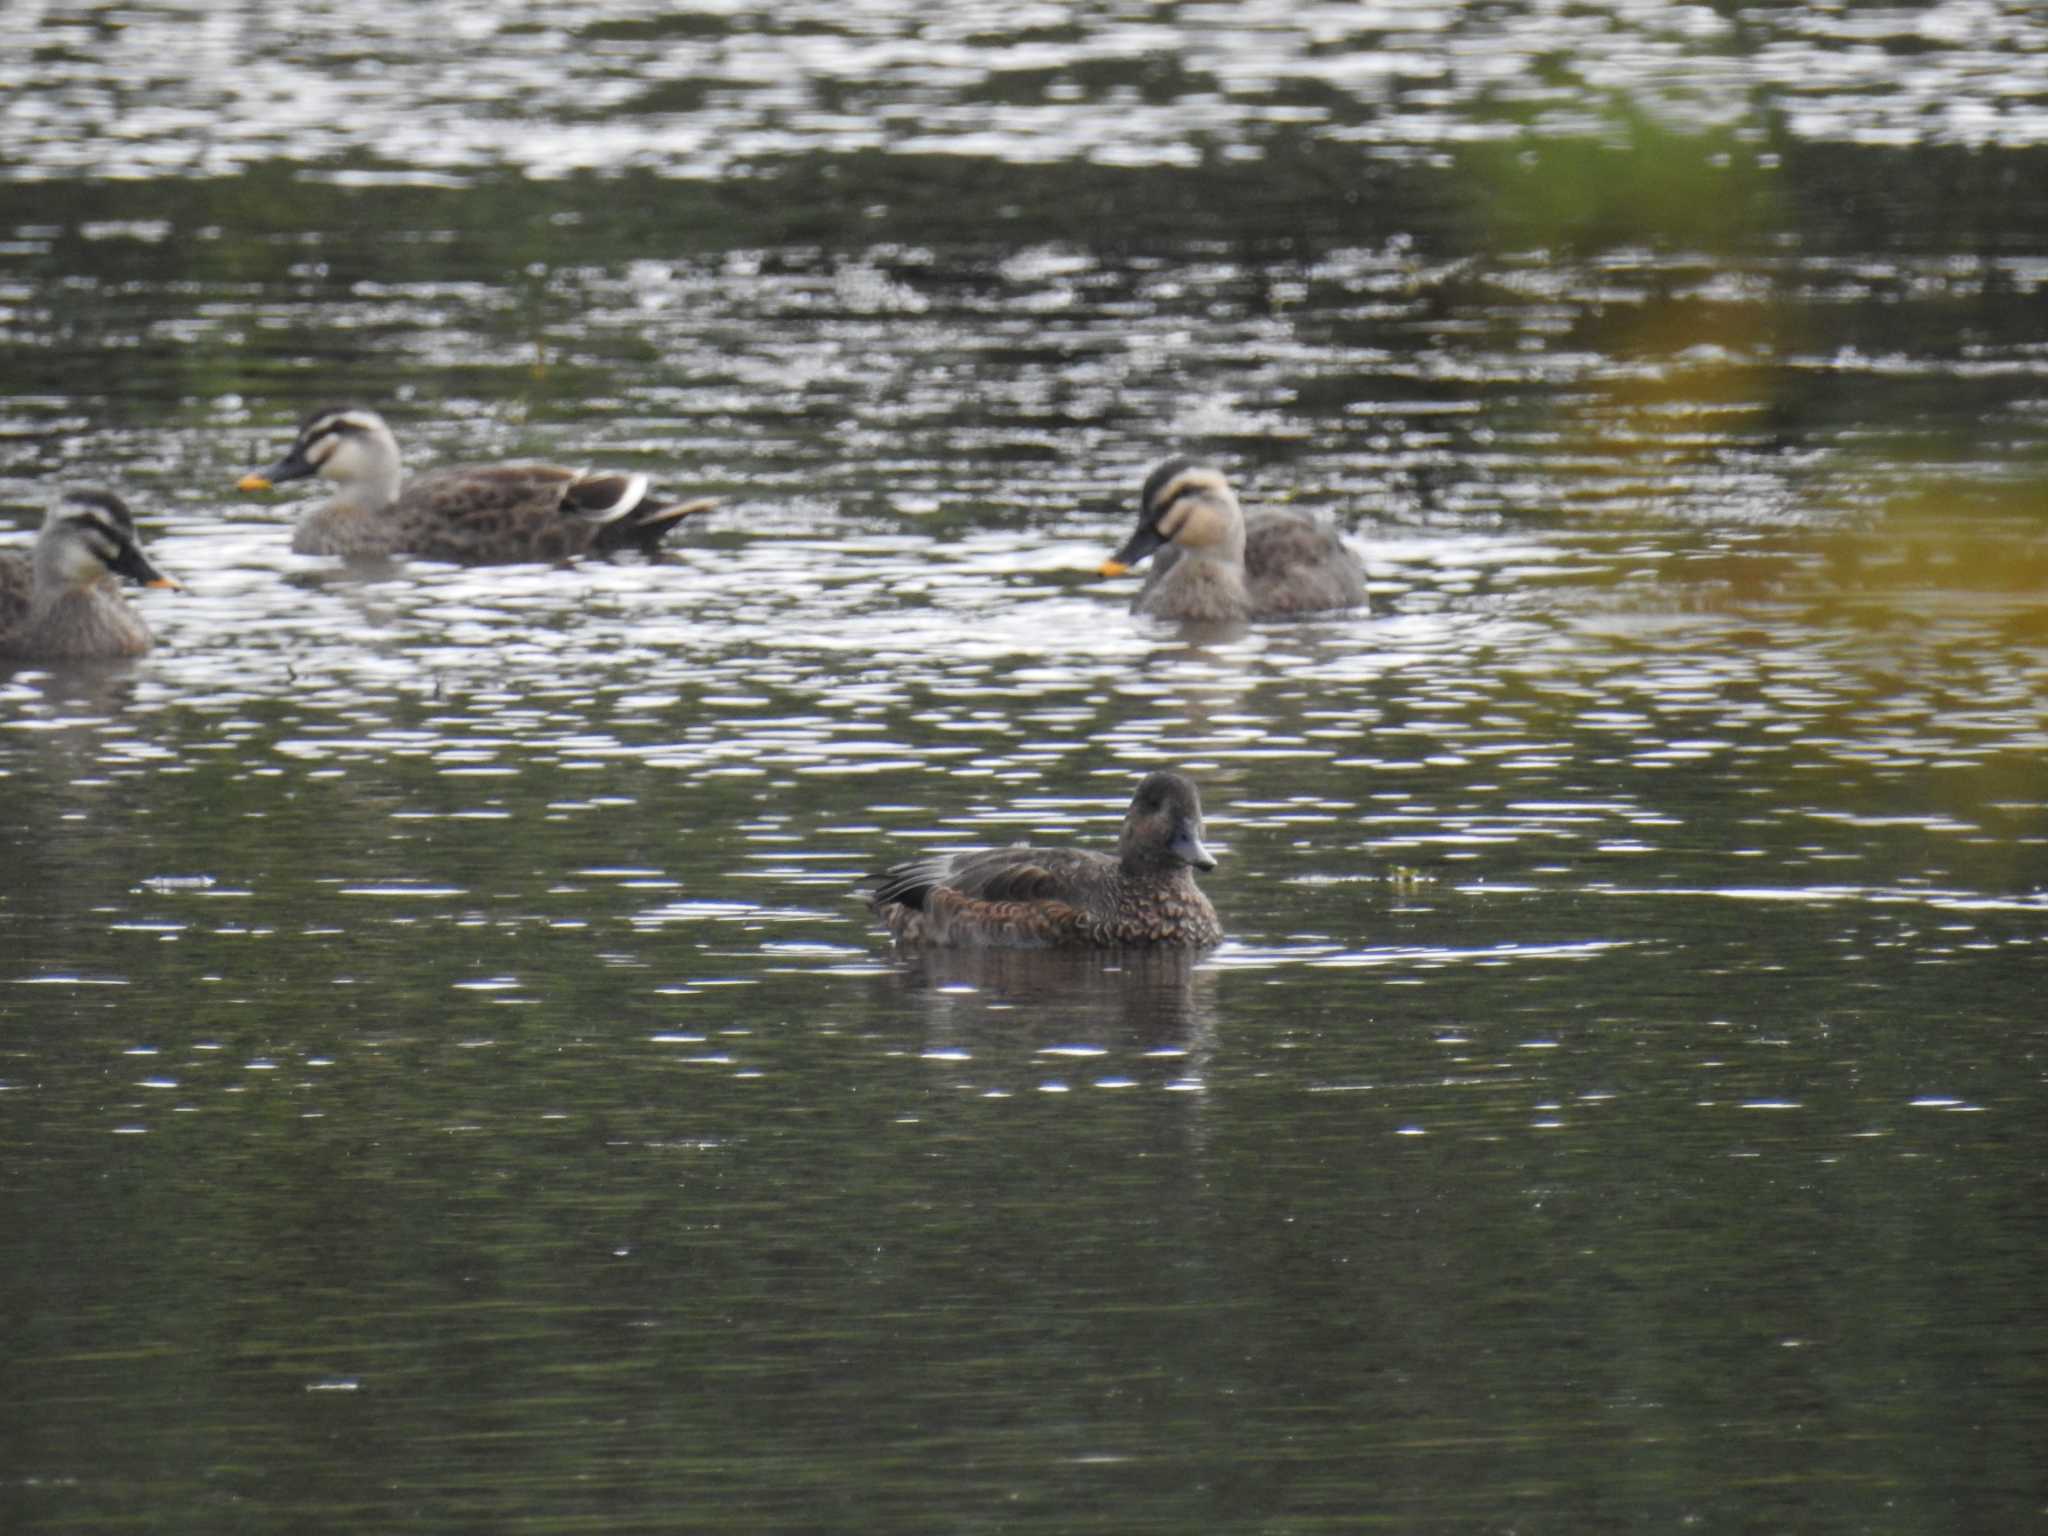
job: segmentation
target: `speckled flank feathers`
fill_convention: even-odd
[[[1176,457],[1156,467],[1142,488],[1138,528],[1102,573],[1115,576],[1153,555],[1153,569],[1131,605],[1134,612],[1170,619],[1222,622],[1356,607],[1368,601],[1363,565],[1328,522],[1291,510],[1262,510],[1246,516],[1223,474]]]
[[[708,498],[666,503],[654,500],[646,474],[579,470],[545,464],[462,465],[403,479],[399,447],[387,424],[375,411],[345,407],[316,411],[305,420],[291,449],[274,465],[243,477],[239,488],[255,492],[289,480],[319,476],[336,484],[334,497],[300,517],[292,544],[298,553],[348,557],[411,555],[463,564],[555,562],[634,547],[651,556],[678,522],[716,504]]]
[[[1212,868],[1214,861],[1203,846],[1199,796],[1193,784],[1178,773],[1159,771],[1144,778],[1126,815],[1116,856],[1072,849],[1046,850],[1021,845],[973,853],[936,855],[894,866],[883,875],[870,901],[880,921],[904,945],[1019,948],[1072,947],[1206,946],[1218,942],[1223,934],[1213,906],[1195,884],[1192,870]]]
[[[146,622],[120,591],[122,579],[154,587],[176,587],[140,551],[132,515],[121,498],[103,490],[71,492],[47,513],[44,525],[30,552],[0,554],[0,656],[18,659],[91,659],[136,656],[149,650],[153,640]]]

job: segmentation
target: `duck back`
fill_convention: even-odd
[[[153,636],[141,614],[123,598],[110,581],[96,582],[37,603],[33,589],[32,569],[26,559],[12,558],[0,562],[0,656],[66,659],[130,657],[145,654],[152,646]]]
[[[1361,606],[1368,600],[1363,565],[1329,523],[1292,511],[1260,510],[1246,517],[1245,583],[1253,613],[1278,615]]]
[[[1124,874],[1115,858],[1083,850],[1046,850],[1019,845],[975,854],[936,857],[897,866],[886,873],[872,903],[884,924],[901,943],[947,946],[1019,948],[1064,947],[1200,946],[1218,942],[1222,929],[1212,906],[1185,870],[1137,878]]]
[[[574,518],[565,504],[582,476],[563,467],[541,464],[455,466],[422,474],[407,483],[393,511],[399,548],[414,555],[457,563],[482,563],[510,558],[546,562],[565,561],[592,548],[597,527]]]

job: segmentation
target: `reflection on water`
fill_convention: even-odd
[[[815,153],[973,156],[1020,164],[1084,160],[1115,166],[1190,165],[1220,154],[1256,158],[1261,139],[1289,132],[1368,146],[1384,158],[1425,160],[1470,139],[1583,132],[1612,98],[1632,97],[1657,118],[1697,131],[1747,123],[1758,99],[1774,102],[1790,135],[1862,145],[2040,146],[2048,137],[2048,90],[2036,69],[2045,23],[2030,6],[1959,3],[1842,12],[1794,6],[1741,14],[1622,2],[1534,13],[1434,3],[1038,6],[960,4],[937,14],[890,0],[752,10],[713,6],[672,17],[535,0],[416,8],[365,3],[341,13],[222,4],[196,14],[161,5],[104,13],[59,3],[29,3],[17,30],[37,39],[37,91],[0,121],[5,158],[37,175],[218,176],[274,159],[372,158],[342,179],[429,182],[507,163],[538,177],[645,167],[679,179],[730,176],[779,157]]]
[[[0,1526],[11,1529],[879,1529],[1134,1530],[2012,1527],[2038,1507],[2037,1084],[2048,879],[2042,256],[2024,197],[1973,198],[2039,144],[2039,18],[2026,6],[1743,15],[1607,5],[1540,17],[1445,5],[643,12],[539,5],[293,13],[34,7],[35,79],[0,112],[0,518],[28,539],[53,484],[116,484],[186,593],[140,595],[161,645],[136,663],[0,674],[0,1174],[17,1212],[0,1278]],[[514,455],[637,467],[726,499],[661,560],[463,570],[407,561],[351,569],[289,553],[290,500],[232,493],[307,409],[352,397],[389,411],[418,466]],[[861,900],[872,871],[927,846],[1107,840],[1141,771],[1165,764],[1200,782],[1229,942],[1208,956],[895,955]],[[1201,632],[1136,618],[1095,568],[1124,536],[1145,467],[1172,448],[1216,458],[1255,503],[1329,512],[1368,558],[1372,611]],[[1640,144],[1580,184],[1558,170],[1590,86],[1653,109]],[[1729,214],[1695,239],[1589,238],[1625,196]],[[1891,228],[1897,201],[1953,175],[1954,217]],[[1790,182],[1843,170],[1836,203],[1765,192],[1772,155]],[[1495,209],[1515,238],[1445,231],[1444,207]],[[2010,145],[2014,161],[1941,159],[1943,144]]]
[[[1205,1066],[1218,1046],[1213,977],[1191,953],[1171,951],[1110,955],[1049,951],[916,951],[904,956],[900,973],[927,1019],[923,1058],[943,1069],[950,1084],[967,1091],[994,1094],[1159,1087],[1199,1091]]]

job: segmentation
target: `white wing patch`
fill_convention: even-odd
[[[651,484],[648,474],[636,472],[627,475],[620,495],[609,507],[584,513],[585,520],[603,525],[616,521],[636,509],[646,497]]]

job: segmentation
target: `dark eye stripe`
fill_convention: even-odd
[[[351,415],[353,407],[330,407],[313,413],[304,420],[299,433],[299,441],[308,446],[321,439],[332,436],[362,433],[370,429]]]
[[[368,428],[356,421],[341,417],[334,417],[313,424],[302,436],[299,451],[304,457],[321,463],[349,437],[366,434]]]
[[[1181,483],[1174,489],[1172,494],[1155,506],[1150,515],[1149,521],[1156,523],[1164,518],[1167,512],[1180,501],[1196,494],[1197,487],[1190,483]]]
[[[123,530],[110,525],[104,516],[96,512],[69,515],[65,521],[101,563],[111,566],[121,555],[128,542]]]

